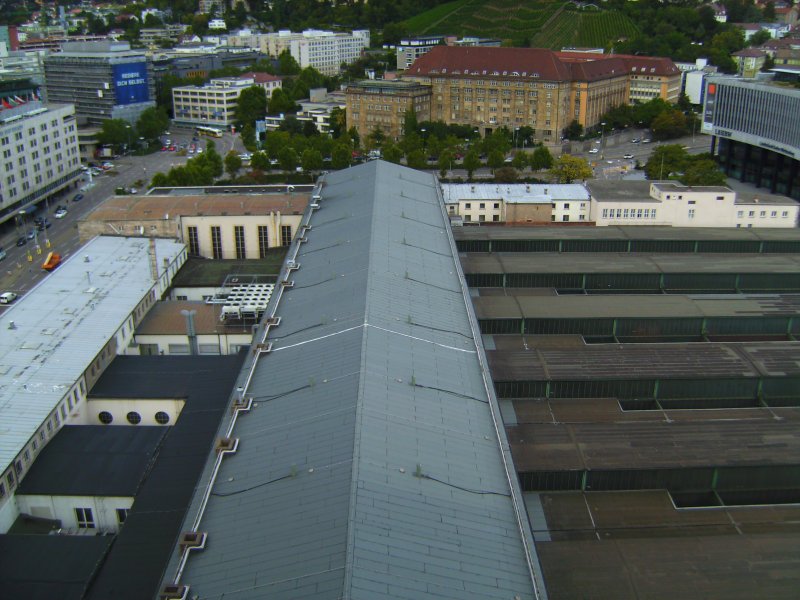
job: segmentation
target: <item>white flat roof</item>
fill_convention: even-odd
[[[489,184],[441,184],[445,203],[455,203],[461,200],[497,200],[502,199],[508,203],[547,203],[553,200],[589,201],[589,194],[586,188],[580,184],[504,184],[493,183]]]
[[[0,470],[4,470],[18,455],[70,389],[155,283],[150,271],[149,239],[99,236],[88,243],[0,316]],[[155,244],[159,276],[164,272],[164,258],[172,263],[185,246],[175,241],[158,239]],[[44,254],[33,263],[37,269],[45,258]]]

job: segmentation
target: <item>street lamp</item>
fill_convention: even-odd
[[[603,154],[602,153],[604,150],[604,128],[606,124],[606,122],[601,122],[601,145],[600,143],[601,149],[601,153],[600,158],[602,159],[603,158]]]
[[[514,142],[515,150],[517,149],[518,145],[518,139],[520,127],[515,127],[514,134]]]
[[[131,138],[131,127],[130,125],[126,125],[127,132],[128,136],[128,144],[127,149],[129,154],[131,150],[131,143],[132,145]]]

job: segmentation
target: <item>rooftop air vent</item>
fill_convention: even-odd
[[[313,202],[309,205],[312,210],[316,210],[320,208],[320,204],[317,202]]]
[[[312,201],[315,202],[320,202],[322,199],[321,195],[317,194],[314,194],[312,197]]]
[[[224,437],[226,438],[219,438],[215,445],[215,452],[222,454],[231,454],[235,453],[238,448],[239,438]]]
[[[265,320],[265,324],[269,326],[276,327],[280,324],[281,320],[281,316],[271,316],[273,317],[269,317]]]
[[[247,412],[251,409],[253,400],[251,396],[246,396],[241,398],[237,398],[233,403],[231,407],[232,412],[238,411]]]
[[[298,263],[294,260],[287,260],[286,265],[288,271],[291,271],[296,270],[300,268],[300,264]]]
[[[183,585],[178,585],[168,584],[163,586],[159,594],[159,600],[185,600],[188,598],[189,586]]]
[[[266,343],[260,343],[256,345],[255,350],[256,352],[267,353],[271,352],[272,350],[272,346],[273,346],[272,342],[268,342]]]
[[[188,531],[181,534],[179,541],[179,547],[182,549],[202,549],[204,548],[207,536],[206,532],[196,532]]]
[[[281,286],[284,288],[293,288],[294,286],[294,281],[287,280],[283,280],[282,282],[281,280]]]

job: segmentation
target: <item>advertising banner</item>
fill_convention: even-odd
[[[113,65],[113,75],[116,98],[117,105],[124,105],[150,101],[147,77],[147,67],[145,62],[117,65]]]

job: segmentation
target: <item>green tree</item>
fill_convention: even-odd
[[[227,154],[224,159],[224,165],[226,170],[232,179],[236,174],[242,167],[242,160],[239,156],[235,151],[231,150]]]
[[[238,97],[235,109],[235,116],[237,127],[241,128],[246,124],[254,125],[255,121],[261,119],[265,116],[267,107],[267,98],[265,90],[260,86],[254,85],[243,90]]]
[[[499,183],[512,183],[516,182],[518,178],[518,174],[515,168],[506,166],[499,168],[494,173],[495,177],[495,181]]]
[[[487,161],[487,166],[494,170],[499,168],[504,165],[504,157],[503,153],[499,150],[493,150],[488,154]]]
[[[760,46],[771,39],[772,37],[769,31],[762,29],[751,36],[747,43],[750,47],[756,47]]]
[[[350,127],[347,132],[352,144],[353,149],[357,150],[360,146],[360,136],[357,129],[354,127]]]
[[[296,151],[290,147],[283,147],[278,154],[278,160],[281,167],[284,171],[294,171],[298,165],[298,157]]]
[[[449,149],[446,148],[440,152],[437,165],[440,173],[440,177],[445,178],[447,171],[451,168],[454,157],[453,152]]]
[[[161,107],[151,107],[142,112],[136,124],[136,129],[139,135],[149,141],[158,139],[161,134],[169,129],[169,118],[165,108]]]
[[[776,17],[775,7],[774,2],[770,1],[764,5],[762,12],[762,16],[765,21],[770,22],[775,21]]]
[[[340,137],[346,129],[346,110],[342,109],[338,107],[334,107],[331,111],[330,116],[330,120],[329,131],[332,137],[335,139]]]
[[[556,159],[550,171],[551,176],[559,183],[572,183],[572,181],[590,179],[593,175],[593,171],[585,159],[567,154],[563,154]]]
[[[201,14],[195,14],[192,20],[191,25],[192,33],[201,36],[205,35],[208,31],[208,25],[209,19],[207,15]]]
[[[645,166],[645,171],[648,179],[662,179],[669,178],[670,173],[682,173],[685,169],[689,160],[689,155],[680,145],[674,144],[658,146],[652,153]]]
[[[244,146],[250,151],[255,151],[257,147],[256,138],[256,131],[253,123],[245,123],[241,129],[240,133]]]
[[[251,168],[256,169],[262,171],[266,171],[270,169],[270,165],[269,158],[264,152],[259,151],[252,154],[251,159]]]
[[[287,76],[295,75],[299,74],[301,70],[299,65],[287,48],[278,56],[278,71],[280,75]]]
[[[527,153],[521,151],[517,152],[512,161],[512,165],[516,170],[522,171],[528,166],[530,161],[528,153]]]
[[[283,114],[295,111],[295,103],[290,99],[282,88],[278,88],[273,91],[268,102],[268,114],[273,115]]]
[[[685,170],[684,174],[680,177],[680,181],[686,185],[691,186],[722,186],[726,185],[726,177],[724,173],[720,171],[716,163],[711,159],[702,159],[700,160],[693,160]]]
[[[215,142],[212,140],[208,140],[206,144],[206,150],[200,157],[196,157],[194,160],[208,166],[212,175],[212,179],[221,176],[223,172],[223,160],[221,156],[217,151]]]
[[[650,126],[655,140],[663,140],[672,139],[684,136],[687,132],[686,119],[685,115],[679,110],[671,109],[660,113],[652,122]]]
[[[383,159],[389,162],[396,164],[400,164],[403,154],[402,150],[395,144],[391,142],[385,143],[382,149]]]
[[[409,109],[407,109],[404,115],[403,130],[403,135],[408,136],[412,134],[416,134],[418,130],[418,126],[417,115],[415,110],[412,105]]]
[[[472,147],[467,153],[464,158],[463,162],[463,166],[467,171],[469,179],[472,179],[474,172],[482,166],[482,164],[477,151]]]
[[[320,171],[323,167],[323,158],[320,152],[314,149],[308,148],[303,153],[301,159],[301,165],[304,171],[308,173],[315,171]]]
[[[408,154],[406,159],[408,167],[419,170],[424,170],[427,166],[426,157],[422,150],[415,150]]]
[[[131,143],[132,139],[135,137],[135,133],[129,123],[123,119],[108,119],[103,122],[100,131],[97,136],[98,142],[102,145],[109,145],[114,147],[118,151],[123,147]]]
[[[541,146],[535,149],[530,158],[530,165],[532,170],[536,171],[544,169],[548,169],[552,167],[554,162],[554,158],[548,148]]]
[[[352,163],[352,149],[348,143],[337,143],[332,150],[331,159],[331,164],[332,168],[337,170],[349,167]]]
[[[564,135],[567,139],[572,140],[576,140],[580,138],[583,134],[584,130],[583,126],[576,120],[573,120],[570,125],[566,127],[564,131]]]

